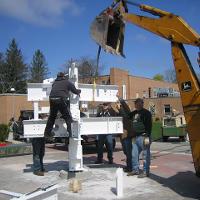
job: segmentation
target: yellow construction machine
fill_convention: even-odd
[[[112,4],[97,16],[91,26],[91,34],[93,38],[105,51],[119,55],[124,56],[123,49],[125,23],[128,22],[136,25],[168,40],[171,42],[172,53],[176,74],[178,84],[180,92],[184,113],[187,125],[192,152],[195,170],[197,176],[200,176],[200,84],[185,50],[183,44],[187,44],[200,47],[200,35],[196,32],[180,17],[171,13],[146,5],[141,4],[136,4],[132,2],[124,0],[115,0]],[[147,12],[157,17],[142,16],[131,13],[128,12],[128,4],[134,5],[140,8],[141,11]]]

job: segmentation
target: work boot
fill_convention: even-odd
[[[149,177],[149,173],[143,172],[141,173],[136,177],[141,178]]]
[[[139,175],[139,171],[136,171],[134,170],[130,172],[126,175],[129,176]]]
[[[101,159],[97,159],[99,160],[95,161],[95,164],[102,164],[103,162],[103,160]]]
[[[126,167],[122,169],[124,170],[122,171],[129,173],[127,172],[131,172],[131,169],[130,169]]]
[[[40,171],[34,171],[33,174],[39,176],[44,176],[44,172]]]
[[[46,173],[48,172],[44,167],[41,171],[41,172]]]
[[[113,164],[113,159],[109,159],[108,165],[109,164]]]

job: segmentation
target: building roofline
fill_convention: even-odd
[[[154,81],[160,82],[164,83],[163,82],[165,83],[179,85],[177,83],[173,83],[165,81],[154,80],[154,79],[140,76],[129,75],[128,73],[128,76],[135,77],[135,78],[139,78],[146,79]]]
[[[112,69],[117,69],[128,72],[128,76],[138,78],[146,79],[155,81],[164,83],[173,84],[177,85],[177,83],[173,83],[165,81],[154,80],[154,79],[141,76],[137,76],[130,74],[129,75],[129,70],[126,70],[122,68],[114,67],[110,67],[110,69],[114,68]],[[109,75],[111,74],[107,75],[101,75],[97,77],[100,77],[111,76]]]

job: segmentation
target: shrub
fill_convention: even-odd
[[[161,118],[157,117],[155,119],[156,122],[160,121],[160,119]]]
[[[0,142],[4,142],[8,137],[9,131],[9,126],[5,124],[0,124]]]

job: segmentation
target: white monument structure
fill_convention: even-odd
[[[79,102],[88,102],[94,101],[99,102],[116,102],[117,100],[116,95],[118,91],[118,86],[112,85],[104,85],[82,84],[78,84],[78,69],[74,62],[69,69],[69,80],[75,84],[76,88],[82,89],[81,90],[80,98],[79,95],[71,94],[70,99],[70,108],[73,120],[72,127],[72,137],[69,138],[69,171],[80,171],[84,170],[83,165],[81,138],[81,135],[108,134],[118,134],[123,132],[123,126],[121,117],[104,117],[80,118]],[[51,88],[52,84],[52,80],[41,83],[28,83],[28,101],[33,101],[34,113],[34,119],[30,120],[23,120],[24,128],[24,137],[27,138],[40,137],[44,137],[44,131],[46,124],[47,120],[39,119],[39,113],[49,113],[49,107],[43,107],[39,109],[39,101],[48,101]],[[63,119],[61,118],[56,119],[54,131],[56,133],[55,137],[68,137],[67,127]]]

